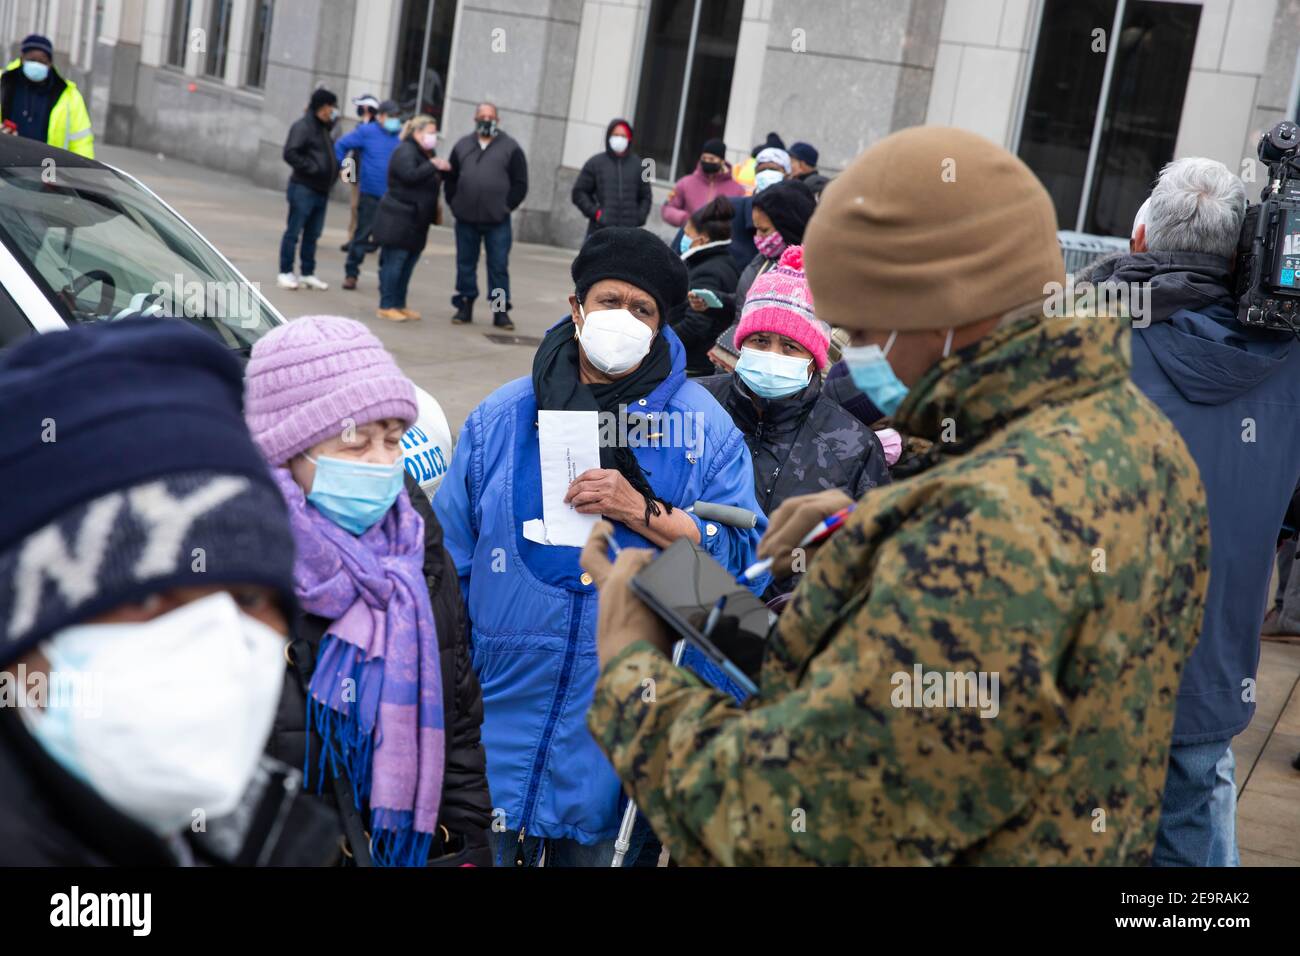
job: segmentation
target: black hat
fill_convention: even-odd
[[[397,117],[401,112],[401,106],[395,101],[391,99],[386,99],[378,104],[377,112],[386,114],[391,117]]]
[[[787,244],[797,245],[802,243],[805,229],[817,206],[815,197],[810,188],[801,180],[785,179],[754,195],[753,207],[762,210],[770,219]]]
[[[725,158],[726,150],[726,145],[722,139],[715,137],[705,141],[701,148],[701,154],[707,153],[719,156]]]
[[[311,111],[315,111],[326,105],[335,106],[338,102],[337,96],[332,92],[322,87],[314,90],[311,95],[309,103],[309,107]]]
[[[571,273],[579,300],[584,300],[588,291],[599,281],[605,279],[623,280],[650,294],[655,300],[658,307],[661,323],[666,322],[670,310],[687,299],[688,271],[679,255],[674,254],[664,241],[646,229],[631,227],[607,227],[594,232],[583,245],[571,266]]]

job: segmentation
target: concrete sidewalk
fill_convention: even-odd
[[[435,227],[411,283],[408,306],[424,314],[423,320],[398,324],[376,318],[378,253],[366,257],[357,291],[341,290],[345,254],[338,249],[344,241],[350,211],[345,203],[331,203],[317,253],[317,276],[331,285],[325,292],[283,290],[276,287],[279,243],[288,210],[283,192],[260,188],[245,179],[156,154],[114,146],[100,146],[96,157],[137,177],[180,212],[244,273],[287,318],[324,313],[348,316],[366,323],[394,355],[405,372],[439,401],[455,434],[470,411],[497,386],[529,373],[537,339],[568,310],[567,297],[572,290],[568,270],[574,251],[517,242],[510,255],[511,313],[521,345],[494,341],[486,294],[485,260],[479,259],[479,285],[482,292],[471,327],[454,327],[450,322],[455,263],[453,235],[450,227]]]

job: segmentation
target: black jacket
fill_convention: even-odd
[[[753,461],[756,495],[760,505],[769,516],[786,498],[838,488],[856,500],[871,488],[891,481],[883,450],[874,433],[823,392],[821,378],[816,374],[807,388],[791,397],[777,400],[755,399],[735,374],[723,374],[697,380],[725,407],[746,439]]]
[[[493,865],[486,834],[491,821],[491,806],[486,775],[486,760],[480,733],[483,716],[482,694],[470,658],[457,575],[443,544],[443,532],[425,495],[408,476],[407,491],[413,504],[425,520],[425,574],[429,587],[439,645],[446,734],[446,759],[438,824],[451,834],[450,846],[443,842],[440,830],[431,853],[431,861],[443,866],[469,862],[483,867]],[[306,700],[293,668],[287,670],[281,702],[267,750],[271,756],[297,767],[304,765],[306,738]],[[308,677],[314,669],[315,656],[329,622],[309,615],[299,622],[295,653],[309,652]],[[312,778],[306,782],[311,791],[321,790],[323,799],[333,804],[330,783]],[[311,774],[315,774],[321,742],[313,733]]]
[[[729,319],[725,310],[713,309],[701,313],[695,311],[686,303],[680,303],[670,312],[669,323],[681,340],[686,350],[686,371],[689,376],[713,375],[716,370],[708,355],[718,336],[727,326]],[[707,289],[716,292],[724,302],[735,292],[739,273],[729,249],[729,242],[724,240],[697,248],[683,260],[688,267],[688,290]]]
[[[26,78],[20,67],[4,71],[0,75],[0,117],[9,118],[13,117],[13,101],[18,84],[22,83],[32,85]],[[46,128],[42,141],[48,140],[48,119],[67,86],[67,81],[51,65],[48,79]]]
[[[455,144],[449,158],[451,169],[445,176],[445,192],[449,204],[457,220],[468,223],[494,225],[505,221],[524,200],[528,189],[528,175],[526,157],[518,143],[505,133],[499,131],[485,148],[480,147],[476,133],[468,134]]]
[[[622,156],[617,155],[608,147],[608,139],[615,126],[622,124],[632,130],[627,120],[615,119],[607,126],[605,150],[587,160],[574,183],[571,196],[573,203],[589,221],[588,234],[605,226],[640,227],[646,222],[652,205],[651,183],[642,175],[642,159],[630,149]]]
[[[431,154],[425,152],[411,137],[398,144],[391,157],[387,172],[387,188],[377,208],[371,232],[377,244],[420,252],[427,242],[428,229],[436,216],[441,175],[430,161]]]
[[[329,126],[323,123],[311,112],[307,112],[291,125],[283,150],[283,159],[292,169],[290,182],[303,185],[317,192],[328,194],[338,174],[338,165]]]
[[[821,194],[825,188],[830,182],[830,178],[813,169],[813,171],[793,178],[803,182],[812,192],[814,196],[820,199]]]

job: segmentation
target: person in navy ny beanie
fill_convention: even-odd
[[[0,865],[174,865],[189,862],[193,848],[179,834],[205,830],[194,822],[220,819],[235,809],[256,769],[279,698],[288,625],[296,610],[292,578],[294,550],[283,501],[243,421],[241,365],[218,341],[175,319],[137,319],[56,332],[30,339],[0,357],[0,484],[7,494],[0,520],[0,777]]]

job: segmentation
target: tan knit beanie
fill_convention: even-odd
[[[903,129],[869,148],[827,187],[805,233],[805,266],[819,317],[835,326],[868,331],[947,329],[994,317],[1043,297],[1046,283],[1064,283],[1064,265],[1057,238],[1054,206],[1045,189],[1023,161],[981,136],[955,128],[931,126]]]

